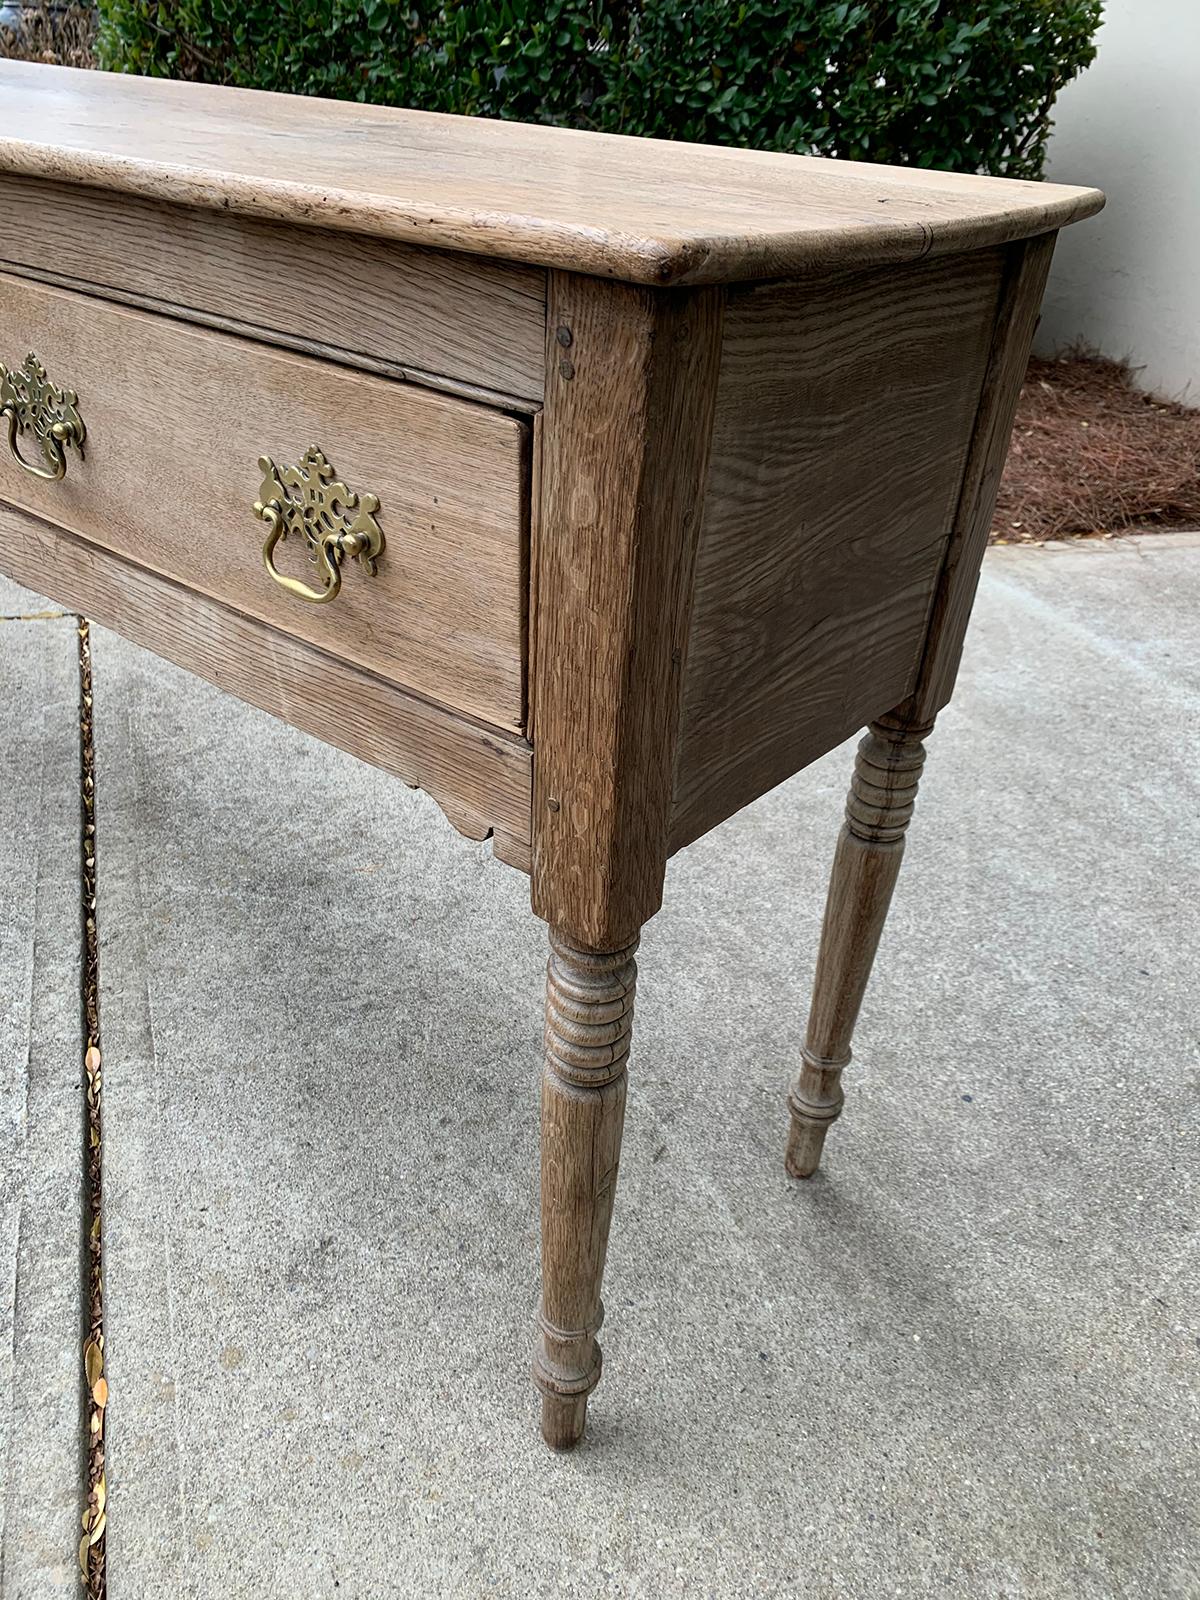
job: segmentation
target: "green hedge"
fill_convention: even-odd
[[[1093,58],[1101,0],[900,0],[834,4],[823,0],[447,0],[438,5],[381,0],[100,0],[99,62],[112,69],[636,134],[1025,176],[1040,176],[1055,93]]]

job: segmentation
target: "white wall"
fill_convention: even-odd
[[[1108,0],[1094,64],[1064,90],[1057,103],[1046,176],[1052,180],[1092,184],[1105,190],[1109,204],[1098,217],[1067,229],[1060,235],[1037,343],[1044,353],[1080,338],[1112,357],[1127,357],[1142,369],[1138,381],[1147,388],[1200,403],[1200,0]]]

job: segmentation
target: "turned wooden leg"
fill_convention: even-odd
[[[547,981],[541,1144],[542,1300],[539,1317],[540,1339],[533,1366],[534,1381],[543,1396],[542,1433],[554,1449],[573,1448],[583,1433],[588,1396],[601,1377],[601,1352],[596,1336],[603,1314],[600,1296],[620,1153],[636,976],[636,942],[610,953],[580,949],[552,929]]]
[[[807,1178],[817,1170],[828,1129],[842,1110],[841,1073],[851,1058],[850,1043],[895,884],[925,756],[923,742],[934,724],[909,722],[892,712],[871,724],[858,749],[843,827],[839,838],[828,893],[801,1069],[787,1098],[792,1119],[785,1166],[792,1177]]]

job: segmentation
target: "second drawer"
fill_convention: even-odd
[[[78,411],[86,429],[82,458],[75,448],[65,448],[66,475],[47,482],[19,466],[0,431],[0,497],[233,607],[430,698],[504,728],[521,728],[525,629],[528,425],[505,412],[0,273],[0,358],[22,383],[26,353],[36,352],[50,382],[78,394]],[[321,453],[351,494],[378,497],[374,519],[385,542],[373,576],[357,560],[342,560],[337,596],[325,604],[308,602],[275,583],[260,560],[268,526],[253,509],[265,495],[259,457],[269,457],[288,485],[288,468],[300,468],[311,448]],[[340,503],[331,502],[318,483],[322,467],[310,459],[305,472],[312,492],[292,474],[288,496],[298,504],[307,501],[313,526],[349,525],[355,520]],[[331,570],[306,559],[303,538],[295,534],[277,545],[272,557],[281,572],[319,593]],[[33,466],[53,464],[32,431],[17,433],[16,446]]]

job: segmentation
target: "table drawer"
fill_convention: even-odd
[[[0,274],[0,357],[28,395],[20,364],[34,351],[52,383],[75,393],[86,436],[81,451],[67,444],[64,477],[49,482],[22,468],[0,436],[0,497],[193,589],[442,704],[511,730],[523,725],[529,427],[518,418],[485,406]],[[278,571],[317,593],[336,587],[334,597],[315,604],[283,588],[265,569],[261,552],[270,527],[253,509],[274,497],[260,457],[275,464],[283,501],[307,502],[310,523],[325,531],[372,525],[334,492],[339,481],[362,500],[384,542],[373,575],[352,558],[314,564],[295,528],[272,552]],[[51,466],[56,452],[27,427],[15,435],[15,445],[31,466]],[[315,460],[307,469],[308,489],[291,473],[314,447],[327,459],[331,480],[322,488]]]

